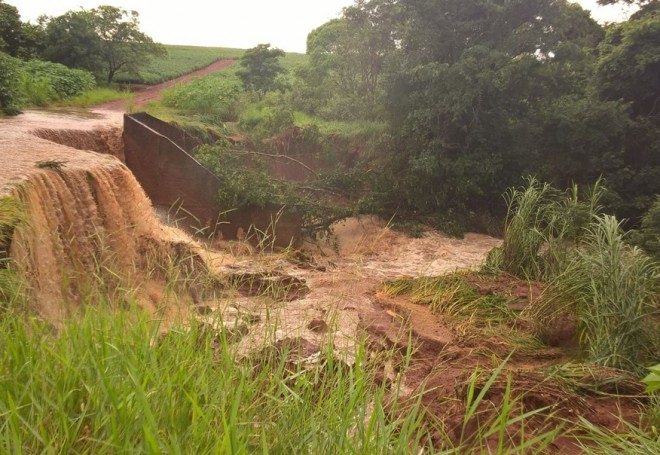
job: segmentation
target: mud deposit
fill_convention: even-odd
[[[521,399],[513,414],[542,410],[524,425],[507,428],[513,440],[520,431],[532,435],[583,417],[596,425],[618,430],[621,416],[633,422],[637,417],[638,383],[620,375],[585,370],[571,387],[549,372],[558,364],[567,360],[567,350],[543,345],[524,321],[514,318],[508,323],[491,323],[476,313],[471,316],[444,313],[408,295],[386,292],[382,282],[437,276],[478,267],[489,250],[501,243],[498,239],[472,233],[459,240],[431,231],[416,239],[393,231],[381,220],[369,216],[336,224],[333,237],[306,244],[301,252],[261,253],[240,242],[200,242],[159,222],[141,188],[117,156],[116,133],[119,115],[100,112],[91,113],[29,113],[16,119],[0,119],[0,195],[16,194],[26,203],[32,224],[16,232],[11,253],[28,274],[37,312],[54,323],[74,312],[86,278],[112,268],[122,273],[103,278],[103,283],[113,282],[121,301],[120,289],[135,287],[142,308],[169,324],[196,317],[210,332],[226,335],[243,356],[267,346],[297,346],[297,361],[312,362],[331,343],[350,366],[357,342],[365,335],[374,361],[379,363],[377,381],[388,383],[392,395],[403,402],[420,398],[430,418],[444,423],[444,431],[433,435],[435,448],[469,439],[479,425],[489,419],[508,393]],[[464,280],[480,295],[500,295],[515,315],[544,290],[512,279],[491,280],[465,273]],[[507,359],[502,371],[487,390],[476,417],[463,423],[470,382],[481,391],[492,372]],[[173,256],[185,259],[175,275],[164,266],[150,273],[149,257],[157,263]],[[553,442],[556,453],[579,452],[574,440],[562,436]],[[177,299],[167,293],[173,281],[184,281]],[[61,166],[38,166],[45,161],[60,162]],[[395,353],[384,361],[381,353]],[[66,272],[67,279],[62,282],[60,272]]]

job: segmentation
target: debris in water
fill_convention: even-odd
[[[42,169],[61,170],[67,162],[66,160],[43,160],[35,162],[35,167]]]

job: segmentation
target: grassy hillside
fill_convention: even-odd
[[[116,77],[116,82],[127,82],[153,84],[159,83],[182,75],[201,68],[219,59],[235,59],[240,58],[244,51],[240,49],[213,47],[185,46],[181,45],[165,45],[167,52],[167,56],[152,59],[148,65],[138,74],[123,73]]]

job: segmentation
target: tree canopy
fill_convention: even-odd
[[[26,58],[35,57],[40,49],[43,36],[42,30],[38,25],[22,22],[17,8],[0,0],[0,52],[4,52],[13,57]]]
[[[240,63],[241,68],[237,74],[247,89],[256,91],[262,93],[278,88],[276,76],[286,72],[285,68],[281,66],[279,59],[286,54],[281,49],[275,48],[271,48],[270,44],[260,44],[255,47],[247,50],[241,58]]]
[[[311,31],[306,45],[310,64],[298,70],[296,107],[331,120],[379,119],[388,123],[388,139],[379,144],[380,182],[373,183],[383,191],[382,202],[393,210],[408,210],[417,214],[497,212],[504,189],[520,184],[522,176],[531,174],[562,187],[574,182],[588,185],[603,175],[610,190],[607,203],[621,215],[636,218],[652,203],[660,181],[660,137],[655,117],[660,110],[657,20],[657,0],[636,2],[642,7],[629,22],[602,28],[580,5],[564,0],[358,0],[340,16]]]
[[[103,74],[108,83],[112,81],[118,71],[127,71],[136,72],[152,56],[164,55],[165,49],[139,30],[139,14],[135,11],[129,11],[112,6],[101,6],[88,10],[82,9],[68,12],[58,17],[44,18],[46,26],[45,46],[43,54],[45,58],[74,67],[87,69],[98,74]]]

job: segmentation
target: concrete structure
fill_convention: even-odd
[[[223,182],[196,160],[192,153],[194,147],[199,145],[199,141],[177,128],[144,113],[124,115],[124,144],[125,162],[156,207],[167,209],[188,228],[206,235],[221,233],[222,238],[229,240],[246,239],[254,243],[261,242],[266,237],[266,244],[283,247],[290,245],[297,246],[301,240],[301,221],[299,217],[286,214],[278,215],[278,208],[232,210],[228,207],[220,207],[215,199]]]

